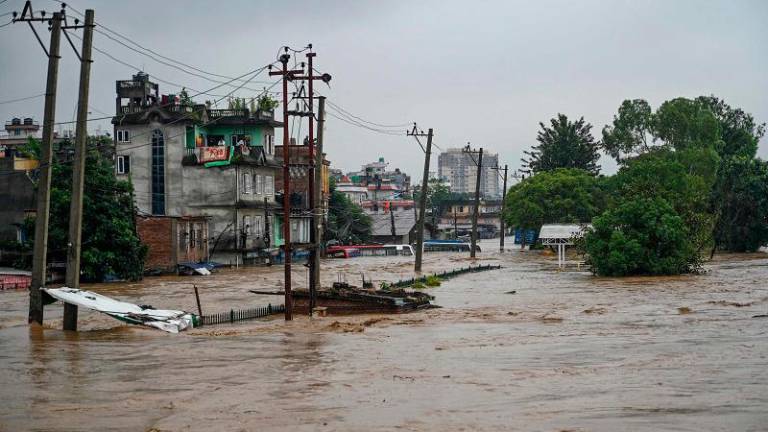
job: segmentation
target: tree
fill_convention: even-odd
[[[574,122],[569,121],[566,115],[560,114],[555,118],[550,120],[550,128],[540,123],[541,130],[537,136],[538,145],[533,146],[532,150],[524,153],[529,157],[522,160],[528,172],[538,173],[559,168],[574,168],[584,170],[594,175],[599,173],[600,167],[597,163],[599,159],[599,146],[591,134],[592,125],[585,122],[583,117]]]
[[[88,281],[103,281],[107,276],[135,280],[142,277],[147,248],[140,241],[135,229],[134,212],[132,197],[132,186],[129,182],[116,180],[113,163],[96,151],[90,149],[86,162],[83,207],[83,220],[81,262],[81,279]],[[52,173],[50,217],[48,248],[52,261],[66,261],[68,239],[68,226],[71,196],[72,176],[72,163],[61,163],[53,164]],[[92,138],[89,143],[90,148],[97,143]],[[31,236],[34,236],[34,229],[30,229]],[[34,225],[33,219],[27,222]]]
[[[653,115],[652,110],[648,102],[642,99],[624,100],[618,110],[618,115],[614,116],[612,125],[604,127],[602,131],[603,139],[600,146],[606,153],[620,163],[630,157],[649,151],[655,140],[653,133]]]
[[[605,201],[601,188],[602,179],[594,176],[586,171],[578,169],[566,169],[562,168],[544,172],[528,178],[510,188],[505,198],[505,211],[504,216],[509,227],[538,230],[544,223],[588,223],[604,209]]]
[[[683,220],[663,197],[645,198],[624,201],[616,207],[595,218],[593,222],[593,228],[586,233],[585,240],[586,248],[594,273],[604,276],[652,275],[671,275],[689,272],[697,268],[700,263],[699,255],[688,239],[689,232]]]
[[[714,234],[715,242],[711,253],[717,248],[733,252],[752,252],[757,250],[762,246],[768,244],[768,162],[740,156],[727,158],[720,166],[718,173],[718,183],[713,194],[716,221]]]
[[[663,198],[682,219],[689,229],[689,238],[694,249],[701,251],[711,245],[714,218],[709,211],[709,195],[714,182],[718,159],[717,155],[707,150],[675,152],[666,148],[658,148],[631,160],[614,176],[608,180],[608,189],[614,200],[613,206],[624,202],[639,199]]]
[[[364,213],[362,209],[356,205],[344,194],[336,190],[335,184],[332,180],[330,185],[329,208],[327,230],[325,236],[326,240],[335,240],[343,244],[358,244],[366,242],[370,239],[372,228],[372,222],[370,217]]]

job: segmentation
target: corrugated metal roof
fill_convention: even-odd
[[[396,211],[394,214],[396,235],[398,236],[407,235],[416,223],[414,211]],[[372,235],[377,236],[385,236],[392,235],[391,226],[391,218],[390,213],[376,213],[368,215],[372,218]]]
[[[539,239],[567,239],[582,237],[585,229],[591,227],[591,224],[546,224],[542,226],[539,235]]]

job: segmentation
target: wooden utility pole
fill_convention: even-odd
[[[477,233],[477,225],[479,212],[482,171],[483,148],[479,148],[479,156],[476,162],[472,156],[473,151],[468,144],[464,151],[468,153],[475,163],[477,167],[477,171],[474,203],[472,223],[470,258],[476,258]]]
[[[453,215],[454,234],[455,239],[458,239],[457,217],[457,215],[454,206]]]
[[[426,208],[426,203],[428,191],[428,181],[432,143],[433,133],[433,129],[429,128],[427,135],[427,142],[425,152],[424,166],[421,186],[420,191],[419,210],[417,228],[417,241],[415,255],[415,264],[414,271],[419,274],[422,270],[423,247],[424,235],[424,228]],[[407,135],[412,136],[418,141],[418,137],[426,135],[422,132],[417,130],[415,122],[413,128]]]
[[[503,180],[503,189],[501,205],[500,216],[500,252],[504,252],[505,242],[505,231],[504,210],[506,195],[507,186],[508,170],[508,165],[505,164],[503,170],[504,171]],[[503,168],[497,166],[492,168],[493,170],[501,171]]]
[[[83,195],[84,191],[84,177],[87,155],[87,123],[90,71],[92,60],[92,48],[94,21],[94,13],[93,9],[86,9],[85,14],[85,21],[80,58],[81,62],[74,160],[73,167],[73,182],[71,200],[69,226],[69,240],[67,256],[66,278],[65,283],[69,288],[79,288],[81,251]],[[63,330],[77,330],[77,322],[78,310],[76,305],[64,303]],[[66,26],[64,30],[66,36],[66,29],[71,27]]]
[[[51,171],[53,160],[52,156],[57,88],[60,42],[63,11],[54,13],[50,23],[51,28],[50,43],[47,50],[32,23],[36,22],[49,22],[42,11],[39,17],[35,17],[30,1],[27,1],[18,19],[17,13],[13,12],[13,22],[27,22],[48,58],[47,80],[45,98],[43,128],[43,136],[41,146],[41,158],[39,162],[40,176],[38,183],[35,230],[28,321],[42,324],[44,315],[43,293],[40,289],[45,286],[47,271],[47,253],[50,198]]]
[[[290,172],[289,167],[290,161],[288,119],[288,81],[293,79],[293,74],[303,72],[303,70],[288,70],[288,61],[291,59],[288,53],[288,47],[285,47],[285,53],[280,56],[279,60],[282,64],[282,70],[269,72],[269,76],[278,75],[282,77],[283,105],[283,210],[284,268],[285,312],[285,320],[292,320],[292,297],[291,266],[292,256],[290,222],[290,215],[291,211],[290,200],[291,189],[290,188]]]
[[[310,316],[316,305],[316,301],[317,289],[320,285],[320,268],[321,248],[324,243],[323,238],[323,233],[321,229],[324,212],[322,193],[324,181],[323,178],[323,148],[325,113],[325,96],[319,97],[318,116],[317,143],[315,151],[315,176],[313,193],[315,194],[314,201],[313,216],[312,221],[313,225],[312,230],[315,237],[315,252],[312,258],[313,262],[311,280],[314,280],[314,290],[310,290]]]

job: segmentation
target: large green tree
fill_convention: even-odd
[[[587,223],[603,211],[605,204],[604,194],[601,189],[602,179],[594,176],[585,170],[560,168],[550,171],[543,172],[523,180],[509,189],[505,199],[505,216],[508,226],[512,227],[538,230],[544,223]]]
[[[699,255],[688,238],[690,231],[683,220],[669,203],[663,197],[643,198],[624,201],[593,220],[593,230],[588,231],[585,237],[586,250],[594,273],[605,276],[652,275],[669,275],[685,273],[697,268],[700,262]]]
[[[566,115],[558,114],[555,118],[551,119],[549,127],[540,122],[541,129],[538,133],[537,138],[538,144],[532,147],[532,151],[524,151],[527,156],[522,161],[527,172],[536,173],[562,168],[571,168],[580,169],[593,174],[597,174],[601,168],[597,163],[599,159],[599,144],[591,134],[592,125],[586,122],[583,117],[576,121],[570,121]]]
[[[81,254],[81,279],[88,281],[101,281],[108,277],[115,277],[136,280],[142,277],[147,248],[140,241],[135,229],[134,212],[132,197],[132,186],[129,182],[116,179],[112,161],[95,150],[90,150],[87,155],[84,187],[82,245]],[[52,170],[50,217],[48,248],[52,260],[59,261],[66,260],[68,240],[68,230],[72,181],[72,163],[66,160],[57,160],[54,164]],[[103,144],[99,139],[89,139],[89,147],[93,148]],[[29,232],[34,236],[34,230],[30,228]],[[30,226],[35,221],[29,220]]]
[[[327,227],[325,235],[326,240],[334,240],[344,244],[358,244],[363,243],[369,240],[372,232],[372,223],[371,219],[360,207],[356,205],[344,194],[336,190],[333,180],[330,185],[329,208]]]
[[[765,181],[761,170],[762,162],[755,157],[759,141],[764,135],[766,125],[757,123],[751,115],[738,108],[734,108],[715,96],[703,96],[695,99],[677,98],[664,102],[654,113],[643,99],[623,101],[611,125],[603,129],[602,148],[622,165],[629,165],[636,157],[662,149],[671,152],[668,156],[685,166],[687,174],[697,174],[709,189],[699,194],[699,199],[706,193],[711,223],[702,223],[697,228],[710,231],[695,233],[701,240],[711,236],[712,254],[717,249],[733,251],[751,251],[768,242],[765,227],[768,217],[764,210],[762,188]],[[679,211],[680,200],[670,199],[670,203]]]

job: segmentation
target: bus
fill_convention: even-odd
[[[469,252],[472,244],[458,240],[428,240],[423,242],[423,248],[424,252]],[[476,244],[475,251],[480,253],[480,246]]]
[[[409,245],[386,244],[388,245],[341,245],[331,246],[327,248],[326,253],[327,257],[340,258],[351,258],[361,256],[414,256],[413,246]]]

